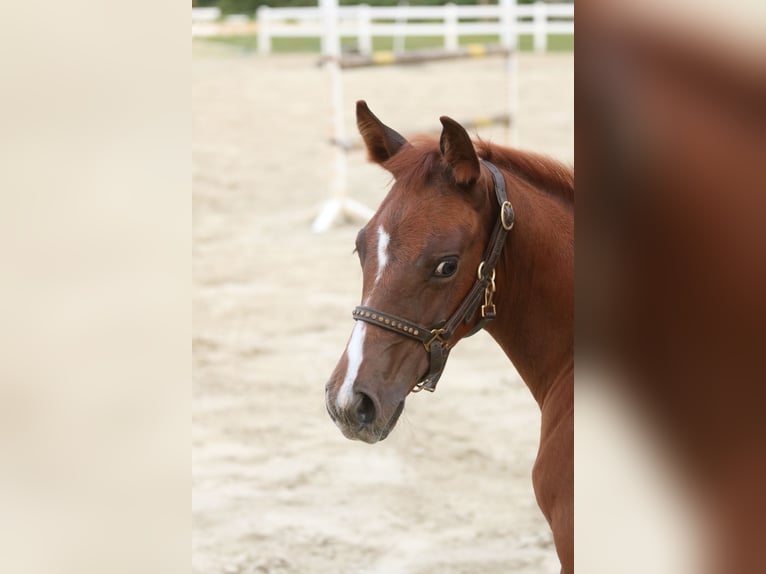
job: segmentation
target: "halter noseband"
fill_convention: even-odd
[[[460,324],[469,322],[475,314],[483,295],[484,302],[481,306],[481,318],[466,337],[476,333],[495,317],[495,306],[493,302],[493,296],[496,290],[495,281],[495,268],[503,248],[507,234],[514,225],[515,215],[513,208],[507,196],[504,178],[496,166],[482,159],[483,164],[488,168],[493,177],[496,197],[500,207],[500,214],[492,233],[482,261],[477,269],[477,279],[457,309],[447,321],[430,328],[366,306],[357,306],[352,313],[354,320],[361,320],[420,341],[430,356],[430,368],[426,376],[415,385],[413,393],[424,389],[433,392],[446,364],[450,350],[449,341]]]

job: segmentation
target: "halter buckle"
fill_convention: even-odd
[[[510,231],[512,229],[515,222],[515,215],[511,201],[505,200],[501,206],[500,211],[500,218],[502,226],[506,231]]]

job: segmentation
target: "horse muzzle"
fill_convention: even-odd
[[[351,399],[342,404],[337,404],[337,397],[332,394],[330,383],[326,388],[326,408],[330,417],[346,438],[353,440],[359,440],[371,444],[384,440],[394,427],[403,410],[405,402],[402,398],[391,415],[386,415],[381,408],[379,401],[370,393],[362,391],[356,391]]]

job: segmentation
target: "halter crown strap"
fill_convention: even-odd
[[[449,341],[461,324],[467,323],[475,316],[483,296],[485,305],[481,305],[481,315],[476,325],[466,336],[470,336],[476,333],[495,317],[495,307],[492,301],[495,291],[495,267],[501,254],[508,233],[513,226],[515,218],[514,210],[507,196],[505,180],[500,171],[490,162],[482,160],[482,164],[488,168],[493,178],[495,195],[500,206],[500,214],[493,229],[484,257],[477,271],[477,279],[457,309],[443,325],[429,328],[402,318],[365,306],[357,306],[352,313],[354,320],[361,320],[421,342],[430,356],[430,367],[428,372],[416,385],[412,392],[417,392],[424,389],[433,392],[445,366],[451,348]]]

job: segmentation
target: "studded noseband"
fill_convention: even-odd
[[[481,306],[481,317],[475,326],[466,336],[472,336],[496,316],[493,298],[496,289],[495,282],[495,268],[503,248],[507,234],[513,228],[515,217],[514,210],[507,196],[504,177],[496,167],[489,162],[482,160],[492,175],[497,200],[500,206],[500,215],[495,225],[482,261],[477,269],[477,278],[460,305],[447,321],[430,328],[366,306],[357,306],[352,313],[354,320],[360,320],[420,341],[430,356],[430,367],[428,373],[413,387],[413,393],[424,389],[433,392],[443,372],[451,348],[448,343],[459,326],[470,321],[474,316],[483,296],[484,302]]]

